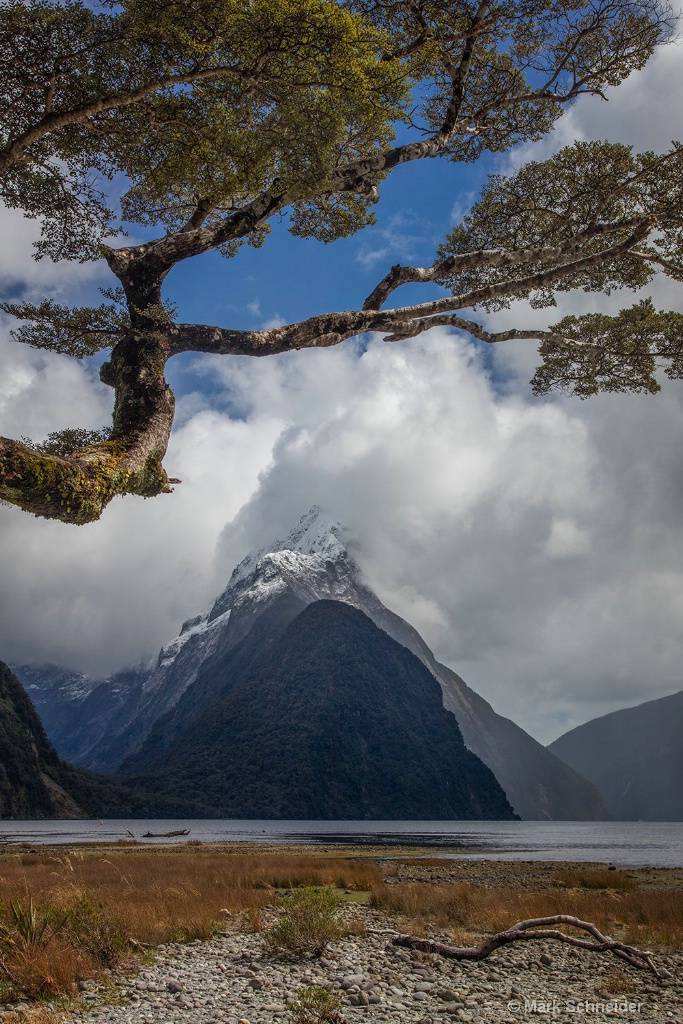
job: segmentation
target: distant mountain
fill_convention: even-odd
[[[248,635],[203,670],[175,707],[158,720],[141,751],[124,764],[123,770],[137,773],[130,781],[165,794],[179,792],[209,801],[222,816],[237,818],[374,819],[512,819],[514,814],[492,772],[465,747],[455,718],[444,709],[437,681],[414,655],[373,624],[365,614],[340,602],[320,601],[303,608],[287,626],[266,613]]]
[[[101,772],[114,772],[123,755],[114,744],[114,752],[109,750],[112,739],[128,729],[141,701],[143,684],[150,674],[150,668],[145,666],[123,671],[103,680],[94,680],[82,674],[72,672],[53,665],[24,665],[12,667],[21,681],[37,710],[48,735],[61,755],[67,760]]]
[[[449,668],[438,663],[416,630],[384,605],[363,580],[360,570],[347,550],[345,529],[315,505],[284,539],[246,557],[233,572],[227,586],[208,611],[185,622],[179,635],[162,649],[155,664],[95,681],[52,667],[21,666],[15,669],[34,701],[57,749],[70,759],[99,771],[113,771],[142,748],[156,721],[177,705],[184,693],[190,692],[195,681],[250,633],[267,611],[270,624],[286,625],[306,606],[321,600],[341,601],[360,610],[378,626],[419,658],[441,685],[445,707],[456,716],[466,745],[492,769],[518,815],[528,819],[602,820],[608,813],[594,787],[508,719],[502,718]]]
[[[127,786],[120,781],[101,777],[83,768],[67,764],[58,755],[50,743],[36,711],[21,684],[5,663],[0,661],[0,818],[5,819],[177,816],[206,811],[206,805],[179,800],[175,795],[150,797],[147,793]]]
[[[592,720],[568,732],[553,742],[548,749],[590,780],[600,792],[612,817],[618,820],[683,821],[683,691],[675,694],[651,701]]]

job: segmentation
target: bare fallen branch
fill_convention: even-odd
[[[520,940],[554,939],[595,953],[612,953],[637,968],[651,971],[658,978],[663,977],[654,962],[650,952],[641,950],[602,934],[594,924],[569,915],[556,915],[547,917],[519,921],[508,929],[489,936],[478,945],[469,947],[457,947],[389,930],[377,930],[376,933],[390,934],[394,945],[436,954],[452,960],[483,960],[498,948]],[[566,933],[550,926],[567,925],[590,934],[595,941]]]

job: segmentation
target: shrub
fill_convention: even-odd
[[[279,901],[282,911],[279,920],[265,935],[268,945],[274,949],[282,949],[296,955],[312,954],[319,957],[329,942],[339,938],[342,933],[337,916],[339,899],[335,892],[327,888],[306,887],[294,891],[291,895]]]
[[[286,1008],[294,1024],[344,1024],[344,1019],[339,1011],[341,1004],[340,1000],[329,988],[322,986],[309,986],[299,990],[297,998],[293,1001],[287,1003]]]
[[[50,961],[55,940],[67,925],[70,915],[69,911],[60,909],[49,903],[37,904],[31,896],[24,900],[11,899],[8,908],[2,905],[1,909],[4,920],[0,920],[0,972],[2,976],[2,994],[5,999],[21,996],[33,999],[50,997],[56,988]]]
[[[95,903],[86,893],[75,891],[72,897],[69,912],[69,930],[76,948],[84,950],[99,964],[109,968],[117,966],[123,952],[128,946],[123,922],[114,914],[108,911],[102,903]]]
[[[27,950],[46,945],[65,925],[69,917],[69,911],[61,911],[50,904],[39,907],[31,897],[24,901],[17,899],[10,901],[9,908],[10,923],[0,925],[0,940],[3,944]]]

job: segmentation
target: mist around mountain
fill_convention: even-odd
[[[141,750],[122,765],[123,773],[135,773],[129,781],[161,793],[179,792],[209,801],[221,816],[233,818],[350,819],[366,820],[513,819],[513,812],[493,773],[465,747],[455,718],[444,709],[437,681],[414,655],[373,624],[365,614],[341,602],[319,601],[306,606],[284,625],[281,607],[275,615],[266,613],[245,638],[206,667],[175,708],[159,719]]]
[[[212,674],[214,664],[249,636],[266,613],[285,624],[294,618],[293,610],[325,600],[340,601],[363,612],[390,637],[413,653],[440,684],[444,706],[455,716],[467,747],[492,770],[517,814],[529,820],[602,820],[609,816],[594,786],[509,720],[501,717],[452,670],[438,663],[417,630],[386,607],[365,583],[348,549],[344,527],[315,505],[284,539],[246,557],[234,570],[226,587],[207,611],[186,621],[179,635],[162,649],[154,664],[127,670],[104,680],[91,680],[52,666],[22,666],[15,669],[38,709],[50,737],[62,756],[99,772],[116,772],[142,749],[156,724],[188,695],[183,707],[201,707],[206,686],[194,684]]]
[[[548,749],[590,780],[600,792],[612,817],[617,820],[668,821],[683,821],[683,690],[672,695],[650,701],[597,718],[566,733],[550,744]]]

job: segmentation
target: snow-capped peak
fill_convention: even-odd
[[[343,540],[345,531],[342,525],[318,505],[314,505],[299,521],[297,525],[291,530],[286,539],[270,549],[274,551],[285,550],[299,551],[304,554],[317,554],[332,560],[345,553],[346,549]]]
[[[346,551],[343,541],[345,531],[343,526],[318,505],[313,505],[309,511],[305,513],[284,540],[277,540],[255,552],[249,554],[235,567],[227,588],[232,588],[251,575],[257,565],[266,555],[282,551],[296,551],[306,555],[319,554],[323,559],[333,561],[344,555]]]

